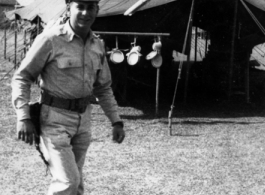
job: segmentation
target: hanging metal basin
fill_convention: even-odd
[[[160,68],[163,62],[163,58],[162,58],[161,54],[157,54],[154,58],[151,59],[151,64],[152,62],[153,67],[158,68]]]
[[[137,64],[140,58],[140,56],[139,52],[135,51],[128,53],[127,57],[127,61],[129,65],[133,66]]]
[[[158,56],[158,51],[156,50],[151,52],[146,56],[146,60],[150,60],[153,59],[157,54]]]
[[[140,56],[142,56],[139,52],[141,51],[141,47],[139,46],[134,46],[129,53],[126,54],[127,58],[127,61],[129,65],[133,66],[137,64],[140,58]]]
[[[119,50],[113,50],[110,56],[110,60],[115,64],[117,64],[123,62],[124,58],[124,56],[123,52],[122,52]]]

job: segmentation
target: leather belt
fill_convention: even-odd
[[[59,108],[71,111],[80,113],[84,113],[88,105],[90,104],[90,100],[89,96],[83,98],[73,99],[66,99],[53,96],[43,91],[41,95],[41,102],[46,105],[53,107]]]

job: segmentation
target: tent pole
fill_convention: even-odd
[[[157,68],[156,77],[156,111],[155,113],[157,118],[159,115],[159,91],[160,75],[160,68]],[[161,37],[159,35],[158,37],[158,41],[161,41]],[[161,50],[159,50],[159,53],[161,53]]]
[[[159,117],[159,98],[160,82],[160,68],[157,68],[157,72],[156,85],[156,113],[155,111],[156,117]],[[159,35],[158,37],[158,41],[161,41],[161,37]],[[161,50],[159,50],[159,53],[161,53]]]
[[[187,102],[188,91],[189,81],[189,76],[191,65],[190,54],[190,50],[187,57],[187,64],[186,77],[185,82],[184,97],[184,104],[188,103]],[[189,45],[192,45],[190,44],[191,42],[189,41]]]
[[[156,112],[156,117],[160,116],[159,115],[159,90],[160,76],[160,68],[157,68],[157,77],[156,81],[157,79],[156,84],[156,111],[155,114]]]
[[[238,4],[238,0],[235,0],[234,13],[233,28],[231,44],[231,55],[230,62],[229,75],[229,79],[228,94],[228,98],[229,102],[231,100],[233,84],[233,76],[234,62],[235,40],[236,34],[237,20]]]
[[[192,36],[192,28],[194,13],[194,9],[193,9],[191,18],[190,23],[189,36],[190,38],[188,42],[188,50],[189,48],[187,59],[187,64],[186,77],[185,81],[184,96],[184,104],[188,103],[187,102],[188,91],[189,81],[189,75],[191,66],[190,55],[191,51],[190,53],[191,48]]]
[[[168,115],[168,119],[169,135],[172,136],[172,118],[174,107],[176,96],[177,91],[179,82],[181,75],[183,65],[183,61],[185,60],[180,59],[178,74],[178,78],[177,79],[175,88],[174,93],[172,104],[170,108],[171,108]],[[194,4],[195,0],[192,0],[191,9],[189,16],[187,27],[185,35],[184,43],[183,45],[182,54],[184,54],[187,49],[187,45],[189,33],[191,26],[192,23],[191,23],[193,16],[192,18],[194,8]]]

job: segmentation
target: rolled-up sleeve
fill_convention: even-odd
[[[113,92],[111,86],[112,81],[111,78],[111,74],[107,61],[106,57],[104,55],[102,62],[102,68],[99,72],[97,76],[96,82],[94,84],[94,88],[93,93],[98,99],[99,103],[102,108],[104,112],[111,122],[112,123],[116,122],[121,120],[119,115],[118,112],[118,106],[113,94]]]
[[[20,66],[15,73],[12,79],[12,104],[17,112],[17,120],[30,119],[28,102],[30,101],[30,88],[32,83],[36,80],[40,73],[52,54],[52,43],[50,39],[44,34],[40,34],[35,40],[33,44],[27,54],[25,58],[22,62]]]

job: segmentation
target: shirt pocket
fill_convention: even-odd
[[[81,62],[82,61],[78,59],[73,57],[71,58],[64,58],[66,57],[57,59],[57,65],[58,69],[56,73],[56,84],[61,87],[64,88],[66,83],[70,84],[68,86],[68,87],[74,90],[74,89],[78,89],[78,87],[83,81],[83,66]]]
[[[58,59],[58,68],[63,69],[75,68],[79,68],[83,66],[82,65],[79,60],[72,58],[62,58]]]

